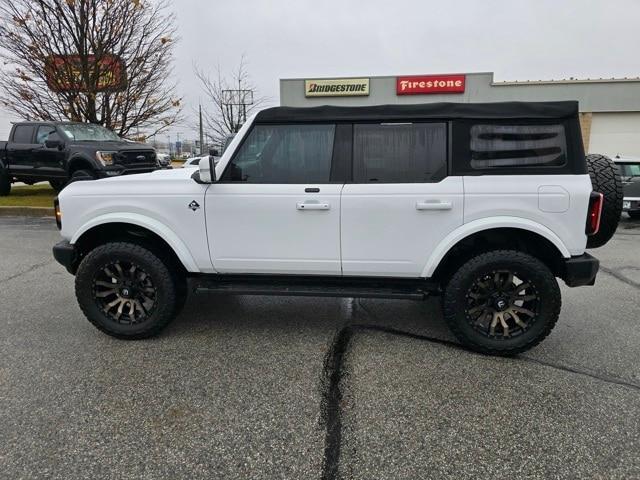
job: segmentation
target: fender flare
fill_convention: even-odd
[[[82,154],[77,153],[77,154],[71,156],[66,162],[66,171],[68,176],[71,170],[72,166],[79,163],[82,164],[87,164],[92,170],[96,170],[96,162],[91,160],[90,158]]]
[[[92,219],[85,223],[75,232],[70,241],[71,244],[75,244],[81,237],[85,233],[93,228],[104,224],[113,223],[126,223],[145,228],[161,237],[169,245],[188,272],[197,273],[200,271],[191,253],[186,245],[174,231],[161,222],[153,218],[141,214],[125,212],[114,212],[100,215]]]
[[[535,233],[545,238],[553,244],[564,258],[570,258],[571,254],[563,242],[555,233],[545,226],[534,221],[518,217],[502,216],[479,219],[463,224],[444,238],[433,251],[428,260],[422,272],[421,277],[431,277],[442,260],[450,250],[450,249],[469,236],[482,231],[500,228],[513,228],[525,230]]]

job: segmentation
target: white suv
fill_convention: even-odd
[[[621,207],[620,179],[613,164],[605,157],[584,158],[576,102],[510,103],[487,104],[443,104],[361,107],[270,108],[249,119],[218,162],[201,161],[198,170],[180,169],[111,179],[76,182],[62,191],[56,205],[63,241],[54,247],[54,257],[76,276],[76,296],[87,318],[102,331],[119,338],[136,339],[155,335],[178,314],[186,298],[188,277],[194,289],[242,294],[331,296],[424,299],[427,295],[442,294],[445,319],[456,336],[468,347],[490,354],[515,354],[536,345],[550,332],[558,318],[561,300],[556,276],[570,286],[593,285],[599,264],[584,248],[604,244],[616,229]]]

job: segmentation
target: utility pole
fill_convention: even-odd
[[[205,151],[204,148],[204,140],[203,129],[202,112],[202,108],[200,103],[199,108],[199,133],[200,151],[200,155],[203,155]]]

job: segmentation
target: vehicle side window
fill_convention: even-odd
[[[335,124],[297,124],[295,125],[255,125],[223,174],[222,181],[257,183],[287,184],[329,183],[335,131]]]
[[[54,127],[50,125],[41,125],[40,127],[39,125],[36,135],[36,143],[40,144],[44,144],[48,137],[51,133],[55,133],[56,131],[55,127]]]
[[[384,123],[380,124],[354,124],[353,167],[354,181],[358,183],[378,182],[383,183],[431,183],[441,181],[447,174],[447,128],[445,123]]]
[[[13,137],[12,141],[15,143],[26,144],[31,144],[32,142],[34,127],[33,125],[16,125],[14,129]]]
[[[618,166],[621,176],[628,177],[640,177],[640,163],[635,164],[627,163],[619,163]]]
[[[564,125],[504,125],[476,124],[471,127],[470,134],[471,165],[472,169],[485,169],[507,167],[555,166],[563,166],[566,162],[566,143]]]

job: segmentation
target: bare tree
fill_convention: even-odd
[[[129,136],[141,129],[148,134],[154,134],[174,124],[180,117],[180,100],[175,94],[175,85],[167,81],[171,74],[173,43],[175,39],[175,17],[168,10],[167,0],[152,1],[148,0],[0,0],[0,56],[4,64],[0,73],[0,105],[26,119],[33,120],[71,120],[101,124],[123,136]]]
[[[195,74],[200,81],[207,99],[203,110],[204,122],[209,136],[217,146],[222,146],[227,136],[233,133],[237,133],[248,116],[254,111],[267,103],[269,98],[257,96],[257,88],[252,82],[247,69],[247,62],[243,54],[236,70],[232,72],[230,76],[225,76],[218,65],[214,77],[195,66]],[[241,107],[238,102],[252,102]],[[232,95],[238,95],[238,99],[232,99]],[[230,92],[240,92],[235,94]]]

